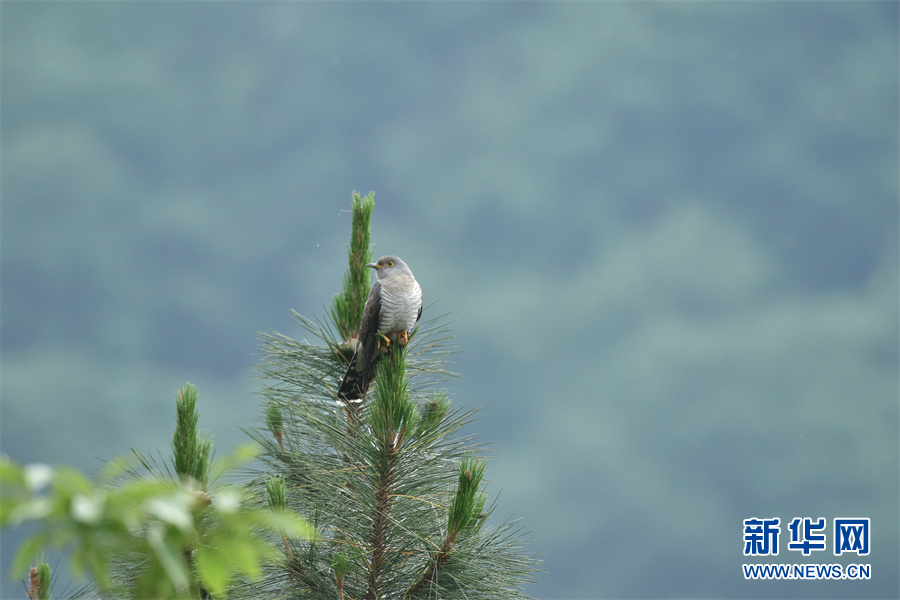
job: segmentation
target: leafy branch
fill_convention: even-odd
[[[259,532],[301,537],[312,535],[312,528],[293,512],[260,508],[245,488],[223,485],[211,490],[206,487],[209,474],[214,479],[254,458],[260,450],[254,444],[243,445],[225,458],[210,465],[211,444],[197,436],[194,406],[197,391],[189,384],[178,393],[178,427],[176,431],[174,464],[179,477],[168,477],[160,471],[150,474],[142,473],[152,461],[139,456],[138,466],[122,458],[109,464],[96,484],[73,468],[42,465],[22,466],[4,456],[0,462],[0,480],[3,484],[0,505],[0,527],[35,522],[39,530],[20,547],[13,562],[12,571],[21,574],[46,547],[68,550],[74,576],[91,575],[100,592],[142,598],[198,598],[208,595],[223,596],[236,575],[259,578],[263,561],[273,559],[277,553]],[[49,590],[42,582],[40,565],[32,589]],[[124,569],[129,573],[124,579],[120,575]]]

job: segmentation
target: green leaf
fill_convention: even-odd
[[[290,537],[301,538],[311,538],[315,537],[316,533],[315,527],[306,520],[295,513],[285,510],[273,510],[271,511],[260,511],[257,514],[257,521],[266,528],[280,532]]]
[[[64,466],[62,467],[57,467],[53,469],[52,486],[56,492],[63,494],[70,497],[79,494],[91,494],[94,488],[93,484],[81,473],[73,468]]]
[[[46,535],[36,534],[20,544],[13,561],[10,570],[10,577],[14,579],[21,577],[28,571],[36,556],[42,555],[43,549],[49,545]]]
[[[166,535],[165,530],[161,525],[154,525],[148,532],[147,541],[159,566],[165,574],[167,580],[171,582],[176,590],[187,590],[190,580],[181,549],[177,543],[177,539]]]
[[[192,530],[194,523],[193,515],[189,508],[187,494],[182,493],[160,498],[152,498],[147,501],[145,505],[146,512],[151,515],[166,523],[175,527],[183,532],[188,532]]]
[[[23,487],[26,485],[24,470],[19,464],[5,456],[0,456],[0,481],[4,484],[4,489],[6,486]]]
[[[201,547],[194,552],[194,563],[196,567],[198,576],[203,585],[209,590],[214,597],[222,597],[227,586],[230,572],[228,554],[217,548]],[[229,548],[233,552],[235,548]]]
[[[258,579],[262,574],[260,563],[260,553],[265,551],[268,546],[255,541],[251,534],[245,533],[244,535],[232,537],[228,541],[228,543],[221,546],[222,553],[228,556],[231,563],[234,569],[243,573],[252,579]]]
[[[159,599],[175,597],[175,589],[170,580],[161,562],[157,560],[150,560],[140,573],[135,582],[135,594],[137,598],[155,598]],[[186,586],[181,589],[187,590]]]
[[[88,495],[82,494],[77,494],[72,499],[70,507],[70,512],[73,519],[77,522],[88,525],[95,525],[99,523],[102,517],[105,503],[105,496],[97,494]]]
[[[51,499],[42,497],[27,500],[20,502],[10,503],[10,506],[4,508],[5,513],[8,509],[8,514],[4,514],[3,526],[12,525],[16,525],[31,520],[40,520],[48,518],[53,513],[55,506]]]

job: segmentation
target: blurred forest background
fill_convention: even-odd
[[[372,232],[376,255],[397,253],[411,265],[427,296],[425,319],[453,311],[456,379],[447,386],[456,405],[483,406],[483,418],[466,430],[494,443],[487,474],[500,503],[494,518],[521,517],[547,567],[529,592],[541,598],[883,598],[898,597],[898,9],[896,2],[341,2],[206,3],[2,2],[2,451],[19,461],[73,464],[90,472],[120,451],[167,449],[174,424],[174,391],[187,380],[199,386],[201,426],[212,433],[221,452],[248,438],[237,427],[259,422],[256,333],[267,327],[302,338],[288,311],[323,317],[345,270],[351,190],[377,192]],[[831,546],[807,559],[787,548],[787,522],[798,517],[871,517],[872,549],[869,557],[834,557]],[[871,563],[871,581],[744,582],[743,563]],[[779,557],[744,558],[742,519],[779,516],[784,526]],[[3,533],[2,598],[24,598],[21,582],[8,576],[8,562],[22,531]]]

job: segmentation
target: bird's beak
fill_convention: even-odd
[[[381,266],[376,263],[369,263],[364,266],[369,267],[370,267],[377,270],[382,268],[382,266]]]

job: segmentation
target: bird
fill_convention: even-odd
[[[408,343],[409,335],[421,316],[423,303],[421,288],[407,264],[397,256],[387,255],[365,266],[374,269],[376,273],[376,281],[371,287],[364,306],[355,350],[336,394],[340,400],[360,405],[364,400],[366,392],[374,376],[374,371],[384,348],[395,342],[404,347]]]

